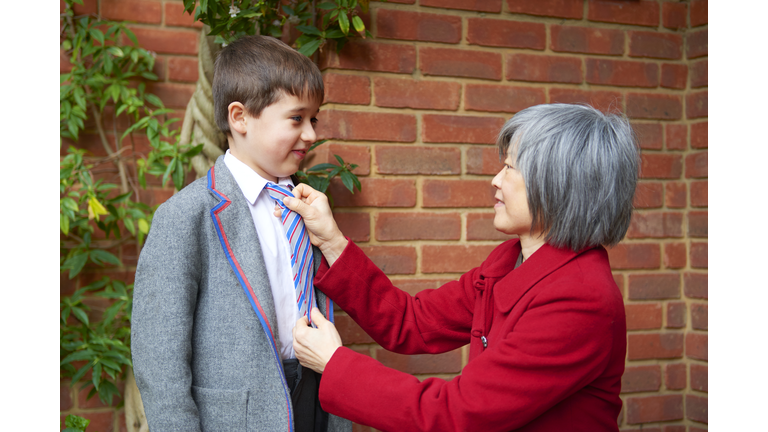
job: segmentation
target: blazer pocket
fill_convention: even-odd
[[[248,390],[229,390],[213,389],[191,386],[192,396],[197,406],[202,429],[203,431],[218,432],[241,432],[246,430]]]

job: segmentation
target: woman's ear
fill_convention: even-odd
[[[248,116],[242,103],[236,101],[229,104],[228,109],[228,121],[230,130],[235,131],[240,134],[243,135],[247,132],[247,118]]]

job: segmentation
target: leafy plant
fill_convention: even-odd
[[[90,424],[90,420],[74,415],[68,415],[65,419],[65,429],[61,432],[85,432],[86,427]]]

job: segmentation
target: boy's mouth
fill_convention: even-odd
[[[302,159],[306,156],[306,152],[307,153],[305,149],[300,149],[302,150],[292,150],[293,154],[297,156],[300,159]]]

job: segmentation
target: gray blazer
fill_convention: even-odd
[[[221,156],[206,177],[196,180],[158,208],[137,266],[132,317],[132,351],[134,371],[151,431],[213,431],[293,431],[293,409],[277,347],[279,342],[273,299],[257,235],[248,204]],[[329,432],[352,430],[350,421],[330,415]],[[328,317],[330,302],[322,292],[316,291],[317,304],[324,315]],[[252,290],[257,300],[252,304],[244,290]],[[319,252],[315,250],[315,272],[320,261]]]

